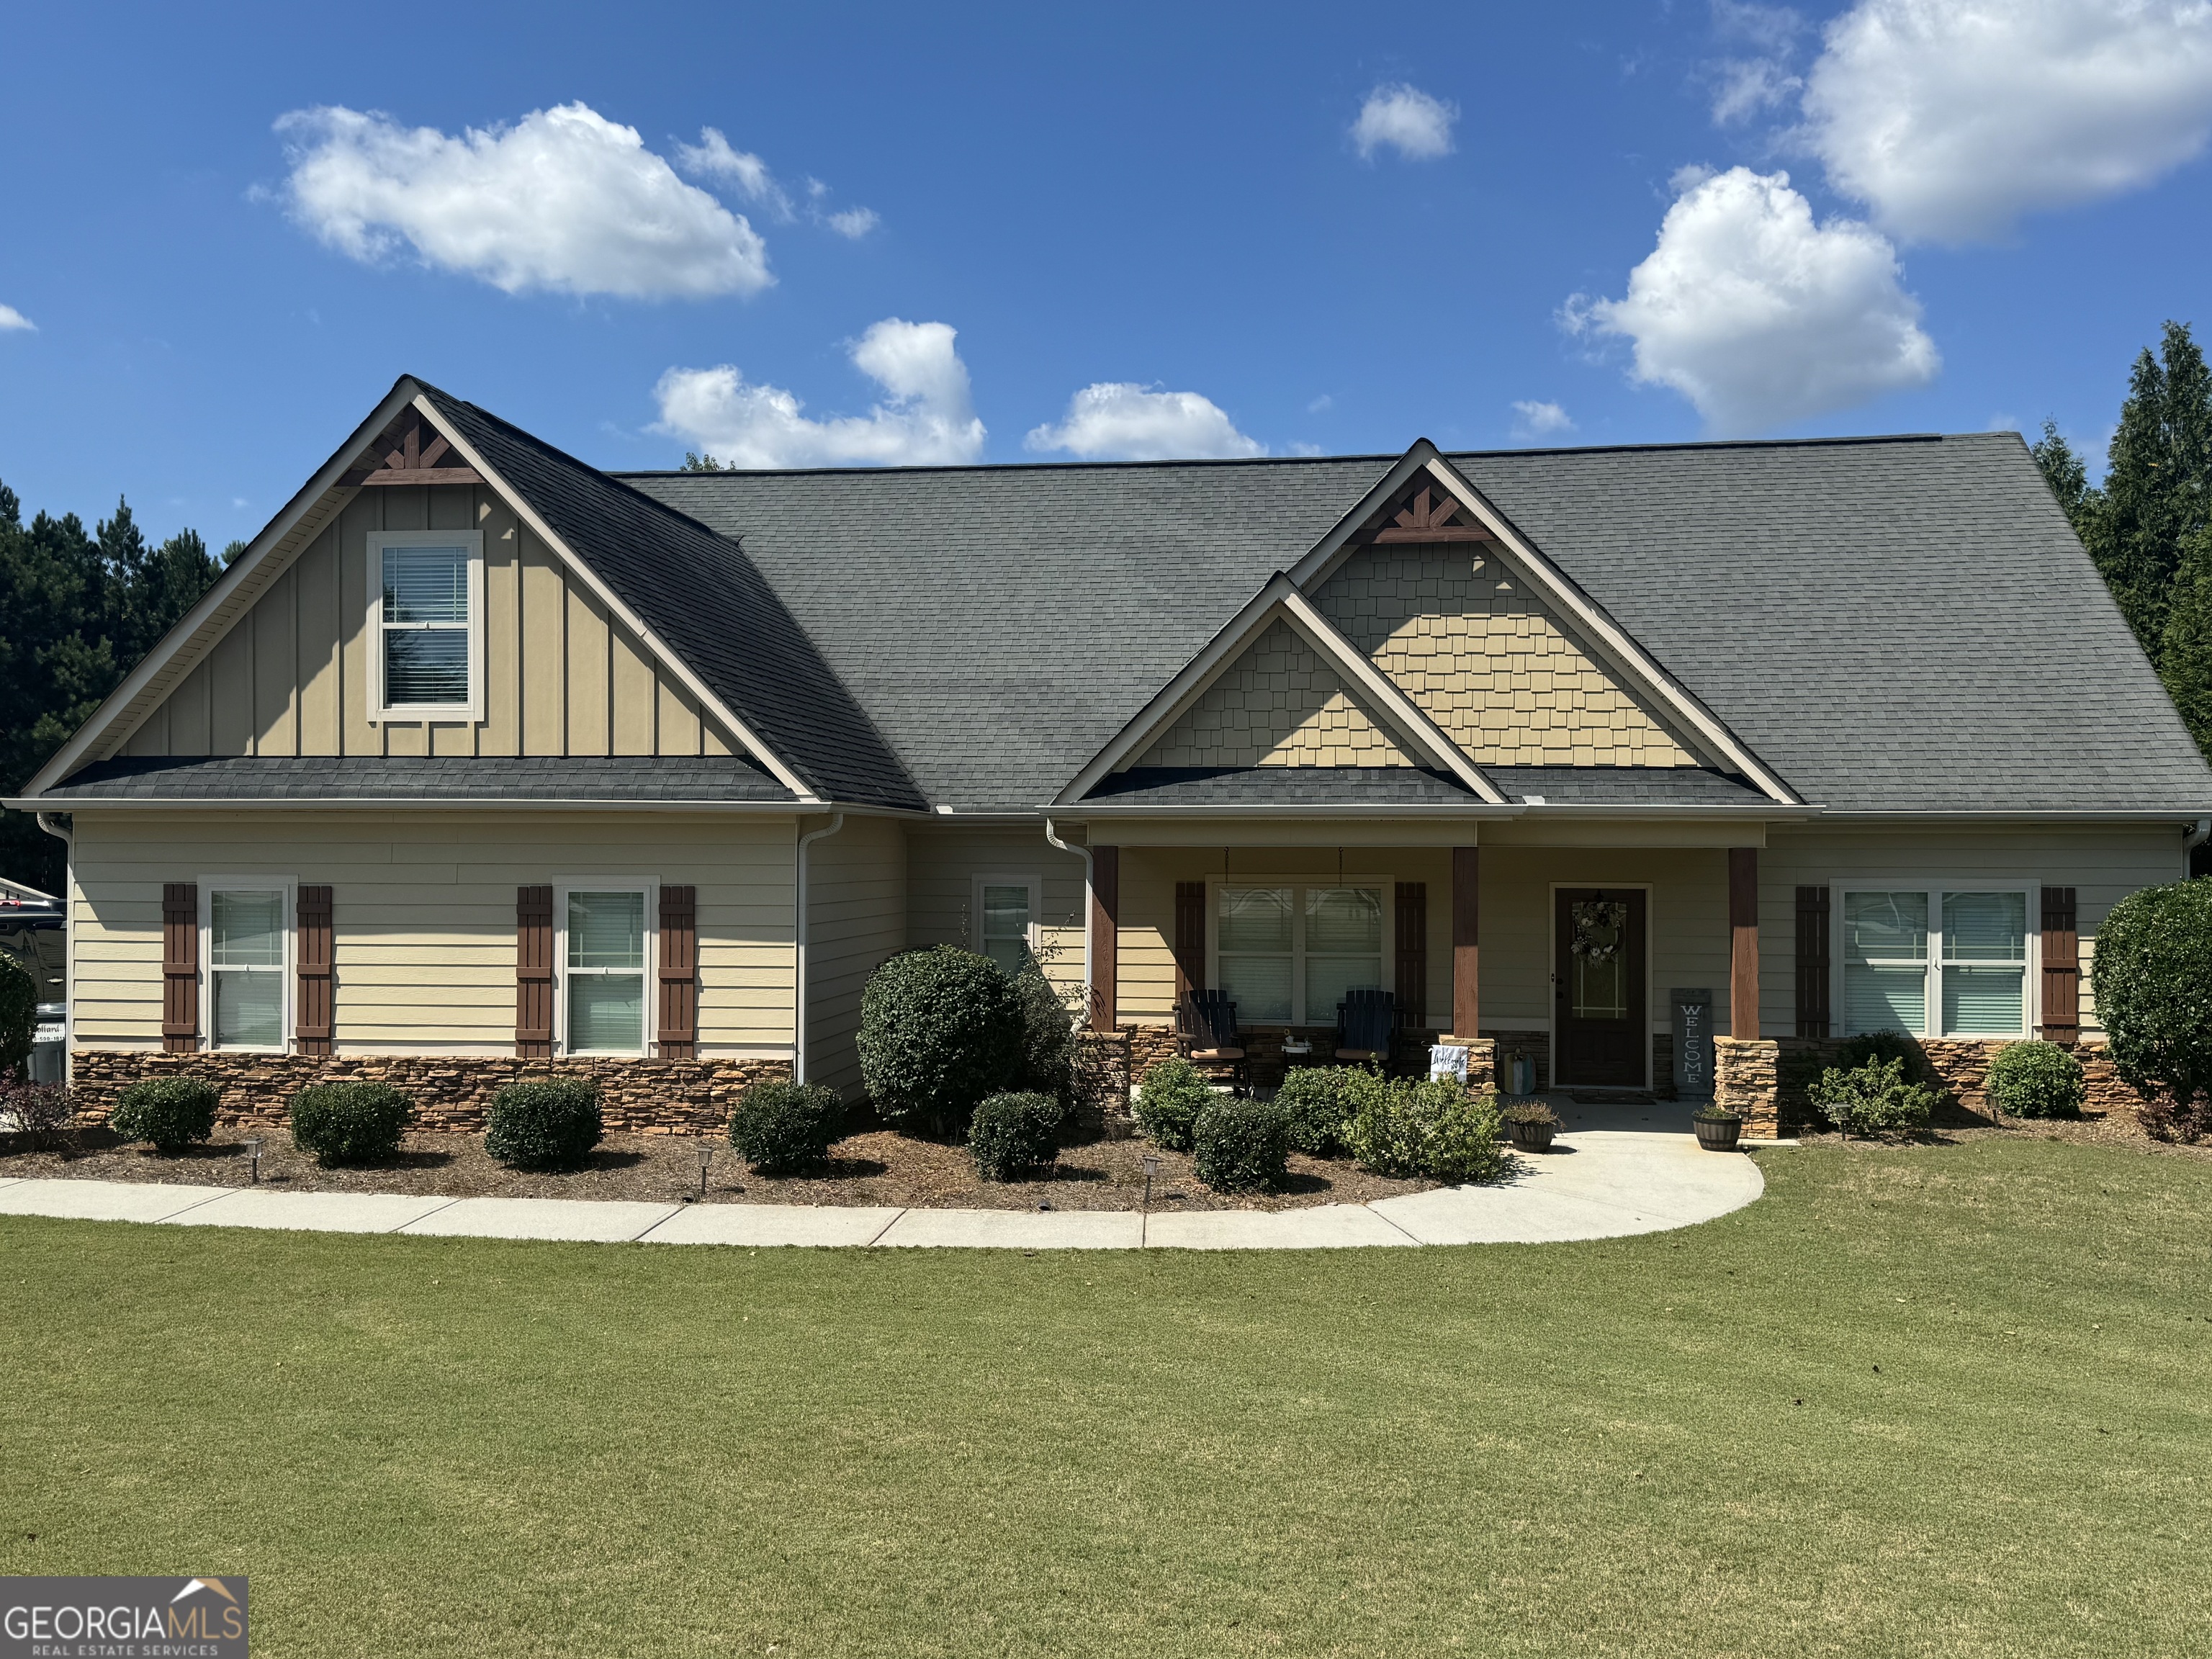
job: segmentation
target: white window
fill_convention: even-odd
[[[2032,960],[2038,941],[2031,924],[2031,888],[1972,885],[1959,884],[1838,890],[1840,925],[1836,930],[1844,1036],[1893,1029],[1921,1036],[2025,1036],[2031,1033],[2034,1014]]]
[[[475,532],[377,532],[368,536],[372,720],[473,721],[483,718],[482,533]]]
[[[1338,1004],[1353,988],[1385,989],[1389,918],[1383,883],[1346,882],[1270,885],[1217,884],[1212,933],[1212,983],[1236,1002],[1240,1024],[1328,1025],[1336,1022]]]
[[[653,937],[652,884],[617,880],[579,880],[557,889],[556,919],[560,976],[562,1046],[568,1054],[646,1054]]]
[[[288,880],[232,878],[203,879],[203,927],[209,1047],[218,1049],[285,1052],[290,1032],[290,944],[291,889]]]
[[[1041,878],[1032,873],[981,874],[975,878],[972,913],[976,919],[976,950],[995,962],[1010,976],[1018,973],[1038,949],[1040,942]]]

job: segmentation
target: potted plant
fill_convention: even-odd
[[[1737,1149],[1742,1126],[1742,1115],[1731,1108],[1716,1103],[1700,1106],[1694,1115],[1693,1125],[1698,1143],[1703,1149],[1716,1152],[1730,1152]]]
[[[1515,1147],[1523,1152],[1540,1152],[1547,1150],[1559,1127],[1559,1120],[1553,1109],[1542,1101],[1523,1100],[1507,1106],[1502,1115]]]

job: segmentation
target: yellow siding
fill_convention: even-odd
[[[363,489],[274,577],[202,660],[127,738],[123,750],[132,755],[642,755],[702,753],[703,716],[696,701],[522,525],[489,488],[441,486]],[[367,537],[373,530],[477,528],[484,550],[484,720],[468,721],[370,723]],[[731,753],[736,746],[706,719],[706,752]]]
[[[85,1047],[158,1044],[161,1017],[161,904],[162,884],[235,873],[333,886],[337,1047],[345,1050],[512,1053],[514,1025],[515,889],[577,878],[636,877],[697,886],[701,1042],[706,1054],[789,1048],[793,988],[793,823],[673,813],[277,812],[143,815],[79,811],[72,891],[76,1039]]]
[[[883,959],[905,947],[907,859],[903,830],[896,820],[848,817],[841,830],[814,842],[809,848],[807,1081],[836,1088],[853,1098],[860,1094],[860,1077],[855,1041],[866,976]],[[828,827],[830,819],[802,820],[801,832]]]
[[[1317,766],[1406,767],[1410,763],[1385,732],[1356,702],[1339,675],[1292,628],[1279,620],[1267,629],[1137,762],[1138,765],[1177,767]]]
[[[1619,684],[1578,645],[1559,619],[1519,581],[1508,580],[1495,556],[1477,566],[1464,548],[1411,545],[1362,548],[1330,578],[1316,598],[1316,607],[1480,764],[1690,766],[1696,759],[1653,713]]]
[[[977,949],[980,935],[973,912],[975,880],[980,875],[1036,875],[1041,878],[1040,953],[1048,975],[1066,997],[1079,999],[1083,988],[1085,908],[1085,867],[1081,856],[1052,848],[1037,830],[993,830],[913,824],[908,829],[907,943],[918,947],[948,943]]]

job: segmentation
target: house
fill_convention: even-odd
[[[15,801],[70,842],[70,1065],[89,1094],[179,1066],[220,1077],[244,1110],[325,1075],[391,1076],[446,1123],[473,1123],[490,1088],[546,1068],[595,1072],[617,1125],[705,1128],[749,1080],[793,1072],[855,1092],[860,992],[872,967],[902,947],[958,940],[1011,963],[1034,951],[1137,1073],[1172,1046],[1179,999],[1202,987],[1232,994],[1263,1073],[1290,1037],[1327,1042],[1347,989],[1391,989],[1408,1051],[1439,1035],[1468,1044],[1476,1075],[1524,1058],[1546,1085],[1718,1089],[1771,1123],[1782,1048],[1899,1026],[1971,1092],[1994,1045],[2031,1035],[2096,1043],[2082,970],[2101,916],[2129,890],[2181,878],[2212,817],[2209,771],[2014,434],[1445,454],[1423,441],[1399,457],[738,473],[604,473],[419,380],[405,377]]]

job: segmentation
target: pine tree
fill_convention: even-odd
[[[2084,542],[2147,653],[2158,661],[2182,540],[2206,525],[2212,505],[2212,374],[2186,324],[2167,321],[2157,358],[2147,349],[2138,356],[2108,453],[2108,469],[2100,500],[2089,515]]]
[[[2087,542],[2091,520],[2102,502],[2102,492],[2088,485],[2085,463],[2058,430],[2054,419],[2045,420],[2039,441],[2030,446],[2030,453],[2078,537]]]
[[[2189,731],[2209,761],[2212,759],[2212,527],[2196,532],[2183,544],[2179,567],[2172,586],[2159,659],[2160,675]]]

